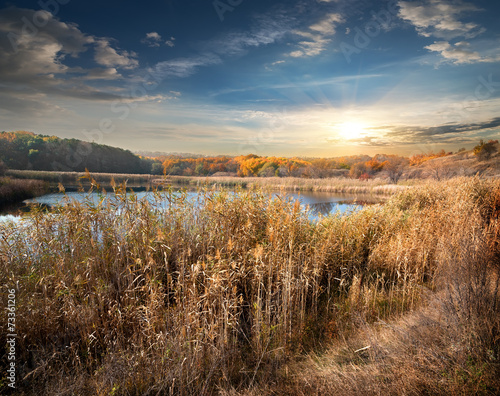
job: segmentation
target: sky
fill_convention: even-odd
[[[171,0],[138,2],[127,0],[41,0],[33,1],[0,1],[0,131],[26,130],[41,134],[98,142],[135,151],[184,152],[211,155],[263,155],[317,157],[381,153],[407,155],[440,150],[453,151],[474,146],[480,139],[500,139],[500,3],[495,1],[429,0],[402,1],[332,0]]]

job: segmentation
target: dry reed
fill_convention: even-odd
[[[297,203],[282,196],[274,198],[257,190],[231,192],[206,190],[195,203],[185,193],[158,192],[154,203],[119,194],[117,200],[104,199],[99,203],[68,203],[48,215],[36,210],[22,224],[0,225],[0,278],[3,290],[16,286],[18,303],[16,322],[18,334],[19,388],[26,394],[170,394],[174,395],[241,394],[271,394],[394,393],[402,388],[407,394],[438,393],[447,386],[468,391],[479,385],[488,390],[497,385],[499,313],[497,267],[500,203],[500,183],[472,178],[429,184],[424,188],[405,190],[382,205],[371,206],[349,216],[333,215],[312,223]],[[412,374],[401,380],[395,375],[405,368]],[[436,377],[443,369],[449,377]],[[469,368],[457,374],[456,367]],[[0,319],[6,322],[4,310]],[[7,336],[3,327],[0,336]]]

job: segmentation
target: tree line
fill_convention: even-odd
[[[384,177],[396,182],[406,173],[428,161],[454,154],[445,151],[416,154],[410,157],[378,154],[374,156],[359,155],[330,158],[310,158],[263,156],[252,154],[236,156],[208,156],[186,155],[141,156],[124,149],[73,139],[63,139],[55,136],[39,135],[29,132],[0,132],[0,172],[4,166],[13,169],[28,170],[93,172],[167,175],[184,176],[214,176],[265,177],[289,177],[322,178],[343,176],[360,179],[368,179],[376,177]],[[478,146],[474,147],[473,152],[479,160],[488,159],[498,151],[498,141],[481,141]],[[457,152],[465,151],[465,147]]]
[[[29,132],[20,131],[16,132],[0,132],[0,158],[8,168],[23,170],[58,171],[72,171],[83,172],[87,169],[91,172],[122,173],[138,174],[151,172],[154,160],[138,157],[128,150],[113,147],[74,139],[63,139],[55,136],[39,135]]]

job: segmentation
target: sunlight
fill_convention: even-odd
[[[353,140],[361,137],[365,131],[365,127],[363,124],[356,122],[346,122],[337,126],[336,130],[337,129],[339,136],[345,140]]]

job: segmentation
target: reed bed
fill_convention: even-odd
[[[92,177],[98,181],[102,186],[110,186],[113,182],[119,184],[125,182],[130,186],[150,186],[152,180],[156,177],[148,174],[130,174],[108,173],[92,173],[92,176],[87,172],[38,171],[28,170],[7,170],[6,174],[17,179],[33,179],[48,182],[52,185],[56,185],[60,183],[66,186],[90,185]]]
[[[240,190],[237,194],[206,188],[198,201],[191,201],[185,193],[157,192],[155,203],[119,193],[117,200],[104,199],[99,203],[69,203],[50,212],[35,211],[19,224],[0,224],[0,277],[4,301],[7,288],[16,288],[18,388],[21,394],[95,395],[330,394],[334,392],[374,394],[381,391],[411,394],[427,389],[430,395],[448,387],[466,392],[480,385],[487,391],[498,389],[499,332],[500,182],[463,178],[399,192],[384,205],[374,205],[347,216],[337,214],[311,222],[299,204],[283,196],[273,198],[258,190]],[[413,373],[400,380],[395,374],[405,368]],[[2,310],[0,320],[6,323],[6,311]],[[6,337],[6,328],[1,326],[0,337]]]
[[[22,180],[12,179],[8,177],[0,177],[0,208],[9,205],[31,198],[41,195],[47,192],[48,188],[47,184],[39,180]]]
[[[216,185],[224,187],[233,187],[275,189],[289,191],[308,191],[325,192],[345,194],[366,194],[391,195],[402,191],[413,185],[409,183],[403,184],[392,184],[383,179],[375,179],[367,180],[351,179],[343,177],[316,179],[310,179],[294,177],[286,177],[282,178],[278,177],[184,177],[170,176],[165,179],[155,179],[155,183],[160,185],[170,183],[195,186]],[[418,185],[423,185],[425,181],[420,181]]]

